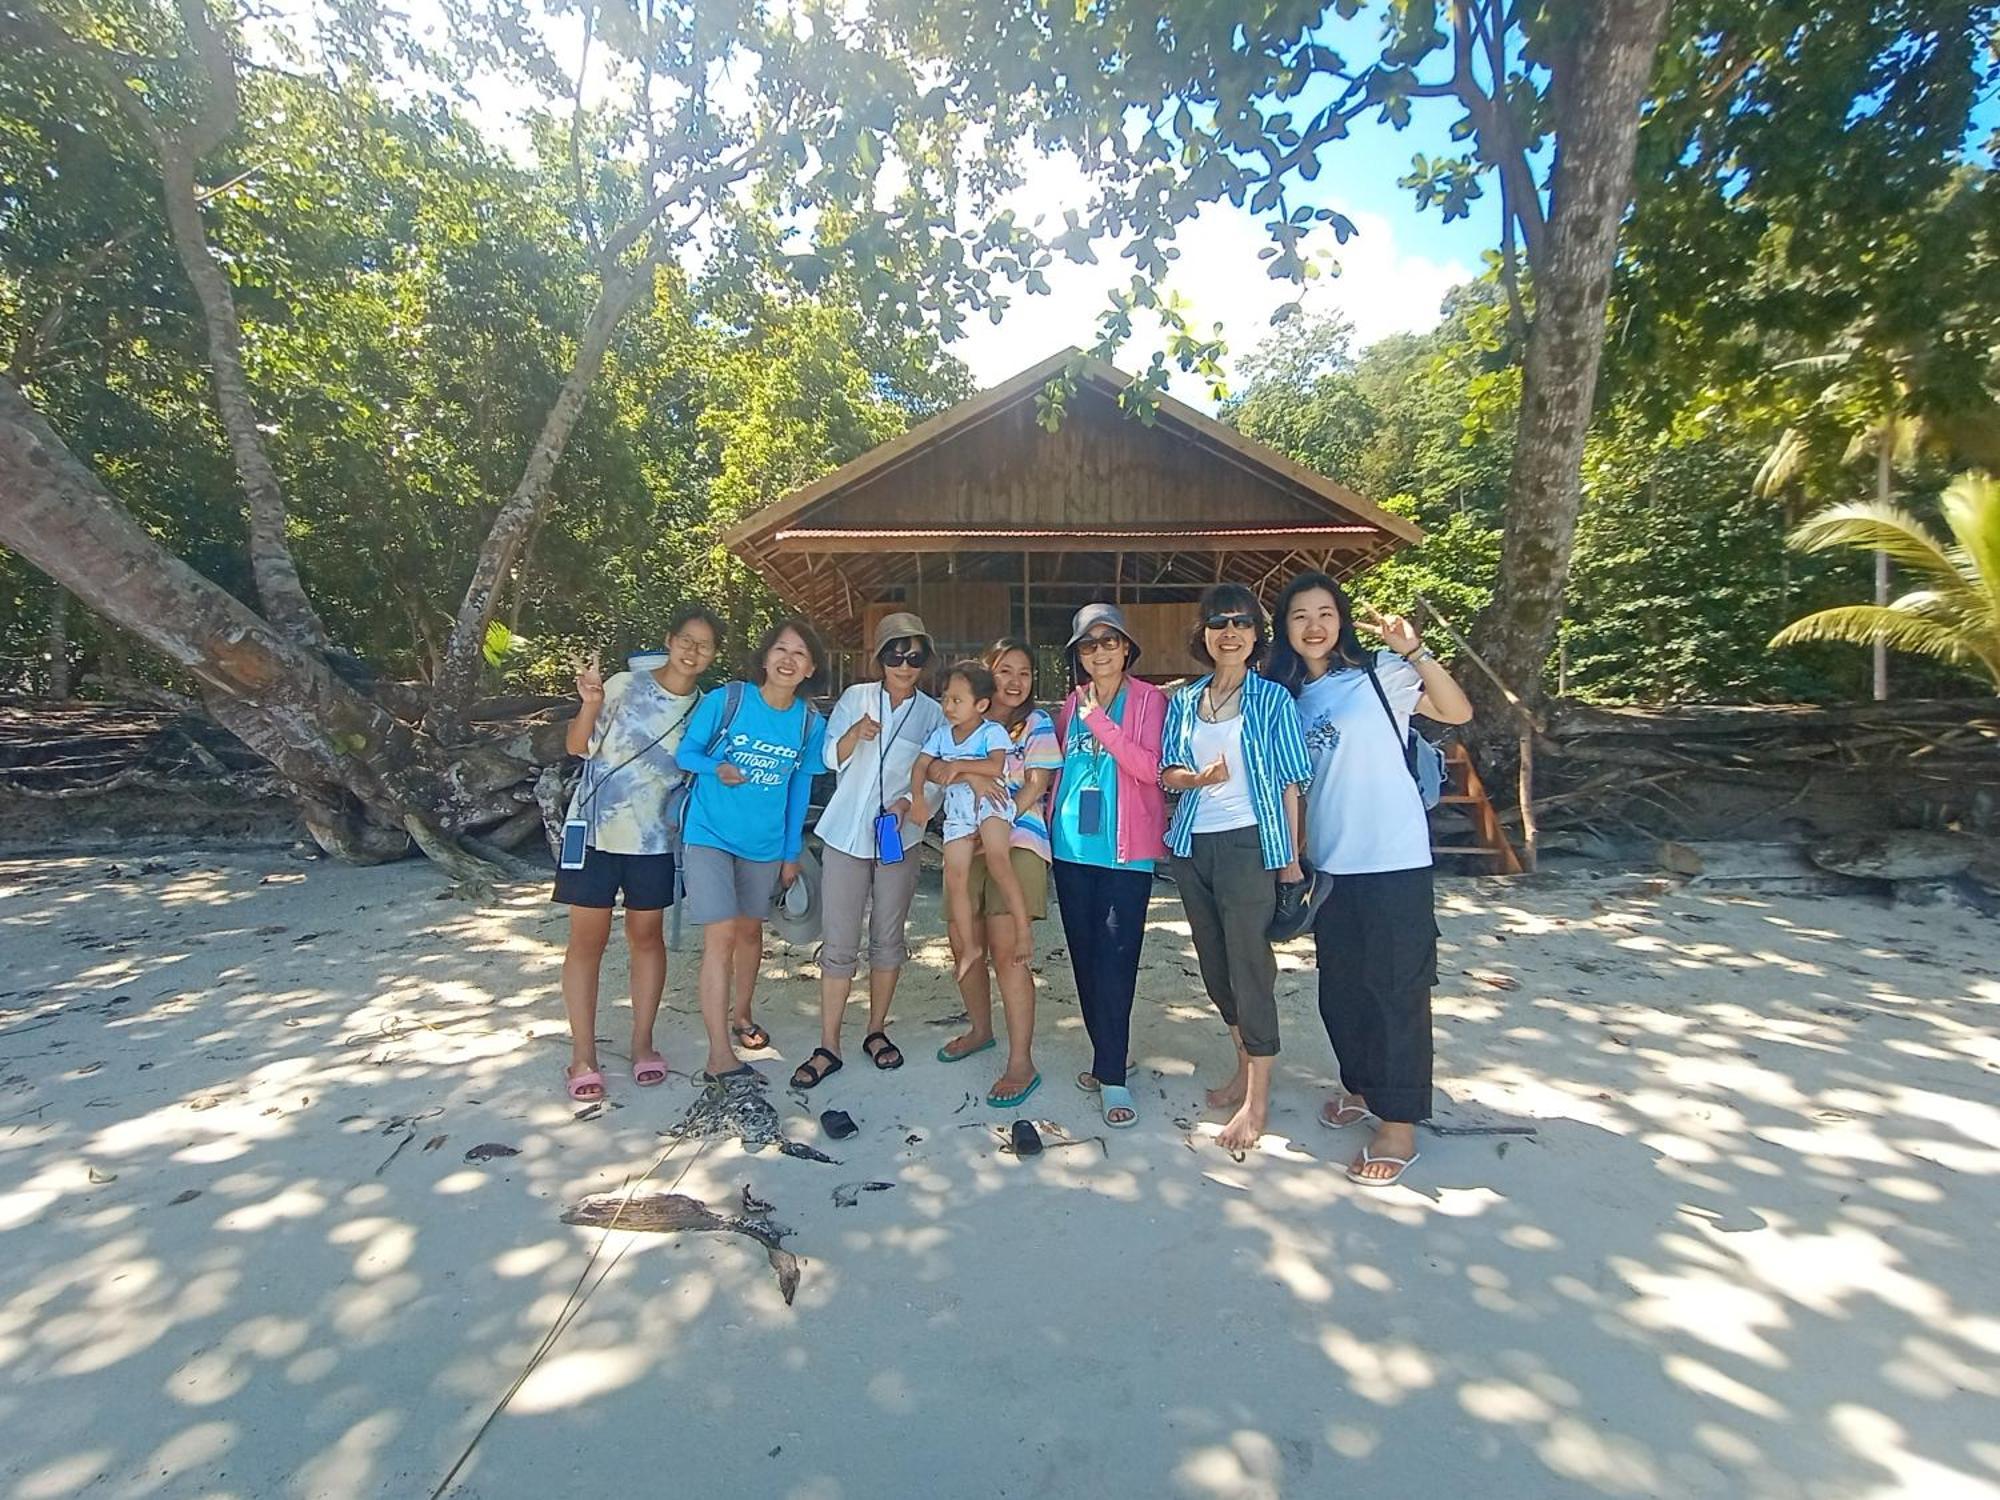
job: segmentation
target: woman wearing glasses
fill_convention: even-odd
[[[1063,761],[1052,790],[1052,875],[1084,1020],[1093,1046],[1093,1067],[1077,1077],[1078,1087],[1100,1094],[1104,1121],[1115,1129],[1132,1126],[1138,1117],[1126,1080],[1132,1005],[1154,867],[1164,857],[1165,799],[1157,777],[1166,699],[1159,689],[1128,674],[1140,655],[1120,609],[1112,603],[1092,603],[1076,613],[1066,651],[1074,688],[1057,716]]]
[[[888,1014],[906,956],[905,928],[920,869],[917,845],[932,808],[913,809],[910,794],[913,764],[927,737],[944,722],[939,704],[917,686],[935,648],[919,616],[899,611],[883,618],[874,635],[879,681],[850,685],[833,708],[826,733],[825,766],[837,775],[836,787],[816,827],[823,844],[821,976],[822,1035],[820,1045],[792,1076],[793,1086],[809,1090],[842,1067],[841,1023],[859,965],[864,912],[866,917],[870,1012],[862,1049],[879,1070],[901,1067],[904,1057],[887,1036]]]
[[[585,757],[584,773],[571,799],[567,818],[586,827],[582,867],[557,870],[553,899],[570,907],[569,937],[561,984],[572,1038],[572,1058],[565,1072],[567,1093],[580,1103],[602,1099],[607,1091],[594,1048],[600,972],[611,929],[614,906],[622,892],[633,1011],[631,1061],[633,1083],[650,1088],[663,1082],[668,1071],[652,1037],[667,973],[662,913],[674,900],[676,860],[666,812],[670,794],[682,777],[674,755],[698,701],[698,679],[713,664],[724,630],[718,616],[699,604],[677,609],[668,621],[666,663],[650,671],[622,672],[603,679],[596,655],[575,664],[580,708],[567,730],[567,752]]]
[[[1342,1089],[1322,1107],[1321,1122],[1334,1129],[1374,1120],[1372,1139],[1350,1162],[1348,1177],[1371,1188],[1394,1185],[1417,1158],[1414,1126],[1432,1112],[1432,989],[1437,979],[1430,836],[1425,808],[1405,753],[1410,717],[1416,713],[1450,725],[1469,721],[1473,706],[1406,619],[1369,612],[1359,621],[1343,589],[1321,572],[1294,578],[1279,598],[1270,676],[1294,693],[1313,772],[1305,803],[1305,851],[1311,866],[1333,878],[1313,925],[1321,1016],[1339,1061]],[[1386,650],[1364,649],[1356,625],[1379,638]]]
[[[1297,882],[1301,790],[1312,774],[1292,696],[1256,671],[1266,652],[1265,614],[1254,593],[1238,583],[1213,585],[1203,597],[1188,651],[1212,672],[1176,693],[1167,714],[1161,756],[1160,785],[1181,795],[1166,837],[1174,878],[1185,907],[1205,987],[1235,1042],[1236,1066],[1230,1081],[1206,1093],[1209,1107],[1234,1111],[1218,1139],[1227,1150],[1247,1150],[1263,1134],[1268,1118],[1272,1069],[1279,1050],[1275,960],[1268,934],[1276,905],[1276,878]]]

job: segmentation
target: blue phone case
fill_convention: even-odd
[[[895,864],[901,862],[905,856],[900,819],[897,814],[885,811],[876,818],[874,828],[878,862],[885,864]]]

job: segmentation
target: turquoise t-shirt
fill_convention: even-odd
[[[825,720],[798,698],[781,714],[772,710],[757,687],[746,685],[725,741],[710,755],[707,747],[716,739],[726,708],[728,688],[715,688],[704,696],[688,724],[675,758],[681,768],[696,775],[684,822],[683,841],[686,845],[716,848],[753,862],[796,860],[800,853],[814,769],[823,765]],[[734,764],[747,778],[741,785],[725,786],[717,773],[723,763]]]
[[[1066,862],[1151,873],[1155,865],[1151,859],[1121,861],[1117,856],[1117,763],[1089,731],[1080,714],[1071,718],[1052,830],[1053,857]],[[1102,812],[1096,833],[1085,833],[1079,828],[1078,813],[1083,791],[1093,785],[1102,791]],[[1109,717],[1122,727],[1127,694],[1122,686],[1107,710]]]

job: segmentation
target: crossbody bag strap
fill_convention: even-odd
[[[1377,675],[1375,663],[1372,657],[1364,665],[1365,672],[1392,730],[1392,735],[1398,741],[1406,768],[1413,780],[1419,780],[1413,749],[1405,731],[1400,726]]]

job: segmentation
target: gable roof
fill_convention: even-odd
[[[781,531],[801,532],[808,512],[1036,396],[1049,382],[1069,371],[1077,381],[1115,397],[1136,381],[1134,377],[1072,346],[918,425],[737,522],[722,533],[721,542],[732,550],[754,549]],[[1411,521],[1389,512],[1341,484],[1167,395],[1156,400],[1154,424],[1323,508],[1329,523],[1364,528],[1383,534],[1378,555],[1422,540],[1423,531]],[[960,533],[976,533],[981,529],[974,519]]]

